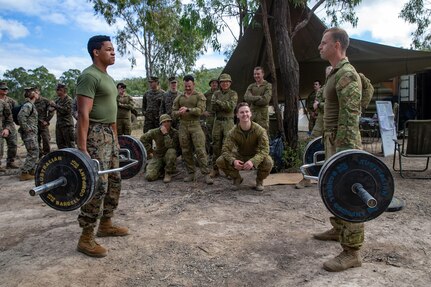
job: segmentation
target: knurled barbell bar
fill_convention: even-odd
[[[363,222],[374,219],[386,211],[392,200],[394,192],[394,181],[391,173],[385,163],[369,153],[361,150],[345,150],[334,155],[323,163],[316,160],[312,163],[301,166],[301,170],[305,178],[317,180],[321,197],[325,205],[331,213],[337,217],[350,222]],[[322,165],[318,177],[309,174],[308,169],[317,165]]]
[[[120,148],[120,167],[106,170],[100,170],[100,166],[98,161],[90,158],[86,155],[77,149],[71,148],[62,149],[49,153],[40,160],[35,171],[35,187],[28,192],[33,196],[39,195],[46,204],[54,209],[61,211],[69,211],[77,209],[89,201],[93,197],[99,175],[115,172],[120,172],[122,179],[128,179],[139,173],[145,164],[147,157],[145,149],[142,143],[130,136],[118,136]]]

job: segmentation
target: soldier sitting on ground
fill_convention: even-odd
[[[243,180],[240,174],[240,170],[248,170],[257,169],[256,186],[256,191],[263,191],[263,181],[270,173],[273,165],[273,161],[269,154],[269,142],[266,130],[256,123],[251,121],[252,114],[247,103],[243,102],[238,104],[236,111],[236,115],[239,120],[239,122],[229,133],[223,145],[222,154],[217,160],[218,167],[227,175],[233,178],[233,190],[238,190]]]
[[[150,130],[141,136],[140,140],[144,145],[149,156],[151,158],[146,168],[145,179],[149,181],[154,181],[158,179],[164,169],[164,177],[163,182],[167,183],[171,181],[172,174],[176,171],[177,152],[180,148],[179,144],[178,131],[171,127],[172,123],[172,118],[167,114],[160,115],[160,127]],[[155,143],[155,147],[153,150],[153,140]]]

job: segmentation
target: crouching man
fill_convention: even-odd
[[[236,108],[236,116],[240,121],[228,134],[222,148],[222,154],[217,160],[217,166],[227,175],[233,178],[233,190],[238,190],[243,180],[239,172],[242,170],[248,170],[257,169],[256,186],[256,191],[263,191],[263,180],[269,175],[273,165],[273,161],[269,154],[269,142],[266,130],[256,123],[251,121],[251,113],[249,105],[245,102],[240,102]]]
[[[149,181],[155,181],[164,173],[164,177],[163,182],[166,183],[170,182],[172,175],[176,170],[177,151],[180,149],[179,142],[178,130],[171,127],[172,123],[171,117],[167,114],[160,115],[160,127],[150,130],[141,136],[140,140],[144,145],[148,154],[149,158],[151,158],[146,168],[145,179]],[[153,150],[153,140],[155,143],[155,147]]]

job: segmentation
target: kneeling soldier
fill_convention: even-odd
[[[269,154],[269,142],[266,130],[256,123],[251,121],[251,113],[250,108],[247,103],[243,102],[238,104],[236,111],[236,115],[240,122],[228,133],[222,148],[222,154],[217,160],[217,165],[224,173],[232,178],[234,183],[233,190],[238,190],[240,185],[243,180],[238,171],[245,170],[257,169],[256,190],[263,191],[263,180],[269,175],[273,165],[273,161]]]
[[[164,169],[164,177],[163,182],[167,183],[171,181],[171,176],[176,170],[177,151],[179,150],[179,142],[178,131],[171,127],[172,123],[171,117],[166,114],[160,115],[160,127],[158,128],[152,129],[145,133],[140,139],[144,145],[149,156],[150,160],[146,169],[145,178],[149,181],[153,181],[158,179],[163,169]],[[153,139],[155,143],[155,147],[153,150]]]

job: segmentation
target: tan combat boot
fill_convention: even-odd
[[[214,169],[210,172],[210,176],[213,178],[220,176],[220,173],[218,169]]]
[[[325,262],[324,261],[323,267],[326,271],[333,272],[338,272],[343,271],[350,268],[359,267],[362,265],[362,260],[359,251],[351,248],[345,247],[343,247],[344,250],[337,256],[336,257]]]
[[[240,175],[240,177],[234,179],[233,181],[233,185],[231,189],[234,191],[235,191],[239,190],[240,186],[243,181],[243,179]]]
[[[166,172],[165,173],[163,180],[164,183],[168,183],[171,182],[172,179],[170,174]]]
[[[124,236],[128,235],[128,229],[127,227],[123,227],[115,226],[112,224],[111,218],[106,217],[102,217],[98,228],[97,235],[98,237],[119,236]]]
[[[331,229],[321,233],[315,234],[313,234],[313,238],[324,241],[340,241],[339,236],[340,238],[340,231],[334,228]]]
[[[20,167],[14,162],[9,162],[6,164],[6,168],[11,169],[17,169]]]
[[[190,174],[184,178],[184,182],[191,182],[195,180],[195,176],[194,173],[192,173]]]
[[[20,177],[19,176],[20,181],[23,181],[32,180],[36,177],[28,172],[21,172]]]
[[[311,180],[303,178],[300,182],[295,185],[295,188],[298,189],[303,189],[303,188],[312,186]]]
[[[205,180],[206,184],[209,184],[210,185],[214,183],[214,181],[211,177],[210,174],[206,174],[205,176]]]
[[[258,191],[262,191],[264,190],[263,181],[264,180],[256,179],[256,185],[255,189]]]
[[[93,227],[88,227],[90,228],[84,228],[81,236],[78,243],[77,247],[77,251],[81,252],[89,256],[94,257],[105,257],[107,254],[107,249],[97,243],[94,238]]]

